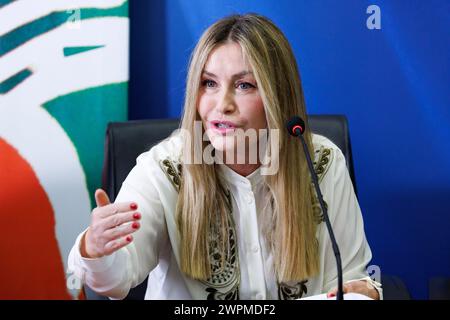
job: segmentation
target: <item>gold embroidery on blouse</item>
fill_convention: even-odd
[[[330,167],[331,163],[331,149],[322,147],[314,152],[317,154],[316,161],[314,161],[314,168],[318,178],[318,182],[320,183]],[[314,186],[311,181],[311,192],[313,212],[315,217],[318,224],[324,222],[324,218],[323,214],[318,197],[316,194]],[[328,206],[325,200],[324,201],[325,206],[328,210]]]
[[[327,172],[331,164],[331,149],[322,147],[321,146],[320,150],[316,150],[316,153],[318,153],[318,157],[317,158],[315,162],[314,160],[315,171],[318,177],[318,179],[319,183],[320,183]]]
[[[307,288],[306,284],[309,280],[302,280],[304,281],[297,282],[293,284],[287,283],[279,283],[278,286],[278,299],[281,300],[292,300],[299,299],[305,294],[307,294]]]
[[[182,169],[182,165],[180,164],[176,164],[171,161],[167,159],[160,161],[160,165],[169,180],[176,190],[178,192],[179,192],[181,180]]]

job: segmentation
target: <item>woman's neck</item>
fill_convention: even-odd
[[[227,166],[235,172],[244,177],[248,176],[249,175],[255,171],[260,167],[260,164],[258,163],[256,164],[224,164]]]

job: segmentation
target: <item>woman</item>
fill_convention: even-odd
[[[93,210],[91,226],[78,237],[69,257],[69,267],[93,289],[99,293],[114,298],[122,298],[149,275],[146,299],[295,299],[327,292],[331,296],[335,294],[337,276],[334,256],[300,144],[284,132],[284,122],[295,114],[306,119],[305,104],[296,62],[289,44],[279,29],[265,17],[249,14],[231,16],[220,20],[207,29],[199,41],[191,57],[181,130],[137,158],[137,163],[124,182],[115,202],[111,204],[102,189],[96,192],[97,207]],[[365,268],[371,258],[371,252],[365,237],[361,214],[341,151],[329,139],[306,132],[306,140],[311,153],[316,159],[320,184],[341,252],[345,291],[362,293],[374,299],[380,298],[380,286],[366,275]],[[206,139],[198,139],[199,120]],[[268,159],[275,169],[264,172]],[[256,160],[251,154],[256,150],[260,153]],[[207,152],[215,161],[206,161]],[[255,139],[247,132],[258,132]],[[270,143],[260,143],[268,139]]]

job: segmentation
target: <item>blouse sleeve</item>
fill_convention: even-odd
[[[345,158],[340,149],[336,147],[332,149],[333,155],[333,162],[327,174],[322,181],[324,198],[328,203],[328,212],[330,220],[340,251],[342,263],[343,275],[343,282],[358,280],[365,280],[371,283],[378,290],[381,299],[382,296],[381,285],[370,278],[366,271],[366,267],[370,263],[372,256],[371,250],[365,236],[363,218],[346,165]],[[328,232],[327,231],[324,240],[325,257],[324,262],[324,278],[323,291],[326,292],[332,288],[337,286],[337,271],[336,262]]]
[[[141,213],[142,217],[140,221],[141,228],[133,234],[134,241],[110,255],[95,259],[83,258],[80,253],[80,243],[83,233],[79,235],[76,242],[69,255],[69,269],[93,290],[102,295],[117,299],[125,298],[130,289],[140,284],[158,263],[159,249],[163,247],[163,242],[167,241],[167,230],[164,215],[164,211],[157,190],[150,177],[152,172],[148,160],[141,155],[137,160],[137,164],[131,171],[123,183],[114,203],[132,201],[138,204],[137,211]]]

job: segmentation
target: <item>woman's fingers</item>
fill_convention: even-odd
[[[336,296],[337,294],[337,287],[335,287],[330,290],[329,290],[327,294],[327,298],[331,298]],[[349,290],[349,288],[348,284],[343,284],[343,292],[344,294],[348,292]]]
[[[87,253],[87,257],[98,258],[110,254],[131,242],[132,238],[130,234],[136,232],[140,228],[140,224],[137,220],[133,222],[126,222],[116,227],[105,230],[103,226],[95,226],[86,233],[85,252]],[[129,241],[125,242],[123,240],[128,238],[126,237],[131,237]]]
[[[97,189],[95,192],[95,198],[97,206],[98,207],[102,207],[107,205],[110,204],[110,201],[108,196],[105,191],[101,189]]]
[[[99,217],[102,218],[106,218],[116,214],[126,212],[132,210],[137,210],[138,206],[135,202],[124,202],[120,203],[115,203],[107,205],[102,207],[98,207],[94,209],[94,214]]]
[[[332,288],[332,289],[328,291],[327,296],[327,298],[335,297],[337,293],[337,288],[336,287]]]
[[[105,246],[105,248],[107,243],[135,232],[140,228],[140,223],[137,221],[135,221],[131,223],[126,223],[114,228],[105,231],[103,234],[104,240]]]
[[[360,280],[356,281],[352,281],[348,282],[343,285],[343,289],[344,293],[354,292],[355,293],[363,294],[373,299],[379,299],[379,295],[377,290],[370,284],[367,281],[363,280]],[[336,287],[332,289],[327,293],[327,297],[330,298],[335,297],[337,293],[337,289]]]
[[[118,213],[110,216],[102,220],[104,230],[107,231],[108,229],[115,228],[125,223],[133,221],[137,221],[141,219],[141,215],[139,212],[135,211],[126,211],[128,212]]]
[[[137,221],[141,219],[141,214],[137,212],[138,206],[136,202],[111,203],[107,194],[101,189],[97,189],[95,193],[95,199],[97,206],[92,213],[92,217],[90,226],[84,238],[84,251],[87,256],[92,257],[101,257],[110,254],[126,245],[132,240],[131,234],[139,229],[140,225]],[[126,241],[130,236],[130,241]]]
[[[132,235],[128,235],[126,236],[125,236],[109,242],[105,245],[104,250],[104,254],[107,255],[111,254],[116,251],[127,245],[133,240],[133,236]]]
[[[128,222],[140,220],[141,216],[140,212],[134,211],[126,211],[128,212],[119,213],[112,215],[109,216],[103,219],[103,226],[104,230],[106,230],[117,227],[123,224]]]

